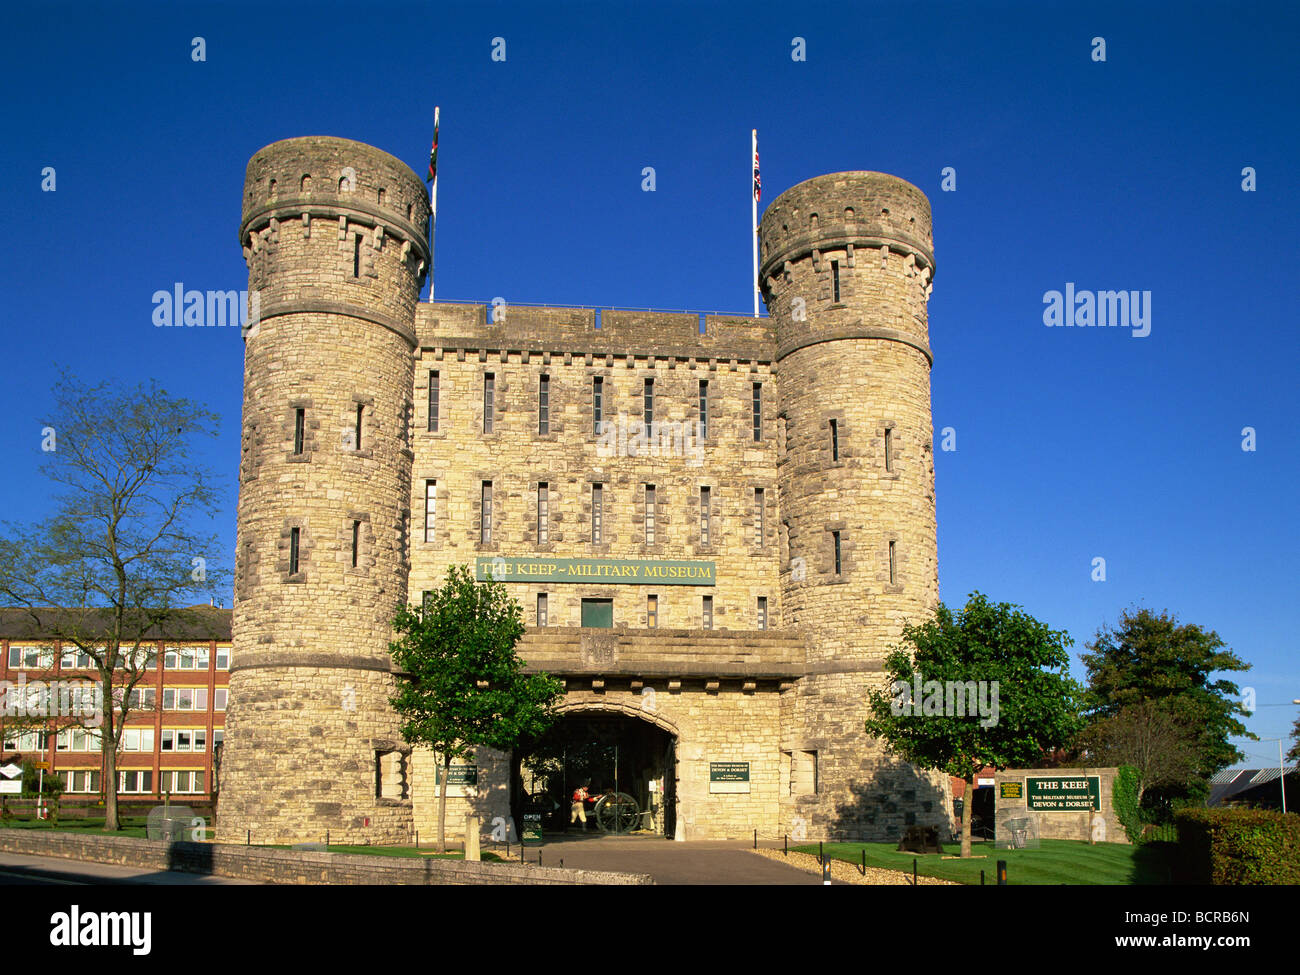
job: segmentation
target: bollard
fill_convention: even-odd
[[[418,828],[415,832],[415,848],[418,850],[420,846],[419,839],[419,833]]]
[[[1007,861],[1003,860],[999,860],[997,863],[997,885],[1007,885]]]
[[[525,853],[524,846],[521,841],[520,850],[520,860],[521,864],[525,864]]]
[[[831,865],[829,860],[824,860],[822,864],[822,869],[823,885],[832,885],[831,874]]]
[[[788,834],[783,834],[783,853],[788,857]]]
[[[543,860],[543,853],[539,848],[538,865],[539,867],[542,866]]]
[[[985,885],[985,872],[982,868],[980,871],[980,884],[981,886]]]
[[[758,832],[756,828],[754,831],[754,849],[757,850],[757,841],[758,837],[757,836]]]
[[[913,885],[914,887],[918,885],[917,876],[917,860],[918,859],[914,858],[913,863]]]
[[[824,842],[819,840],[819,863],[825,863],[824,852]]]
[[[251,846],[251,828],[247,832],[246,842],[246,846]]]
[[[330,844],[330,831],[327,829],[325,840],[325,846],[327,851]]]
[[[862,876],[866,877],[866,864],[865,847],[861,850],[862,857],[862,861],[861,872]]]

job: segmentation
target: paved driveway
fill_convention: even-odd
[[[594,837],[548,838],[541,852],[544,866],[559,866],[562,859],[564,867],[649,874],[657,884],[802,885],[821,885],[819,877],[779,862],[769,860],[748,851],[751,845],[741,841],[702,841],[680,842],[648,837]],[[530,847],[526,851],[527,860],[536,862],[538,849]]]

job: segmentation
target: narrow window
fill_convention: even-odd
[[[352,524],[351,566],[355,569],[358,565],[359,539],[361,521],[354,520]]]
[[[440,375],[438,371],[430,371],[429,376],[428,401],[428,432],[438,432],[439,428]]]
[[[767,597],[761,596],[757,598],[757,613],[758,629],[763,630],[767,630]]]
[[[549,435],[549,376],[541,375],[539,383],[538,430],[539,435]]]
[[[703,439],[708,437],[708,380],[699,380],[699,436]]]
[[[425,480],[425,513],[424,542],[431,542],[435,540],[437,485],[437,480]]]
[[[364,412],[364,405],[359,404],[356,410],[355,433],[354,447],[358,451],[362,449],[362,431]]]
[[[538,484],[537,497],[537,543],[541,545],[548,543],[549,530],[548,483],[543,482]]]
[[[602,431],[604,388],[603,377],[593,377],[593,431],[594,435],[600,435]]]
[[[353,278],[359,278],[360,260],[361,253],[362,235],[359,234],[354,236],[354,253]]]
[[[884,432],[884,448],[885,468],[887,472],[893,472],[894,468],[893,461],[892,432],[892,428],[886,428]]]
[[[481,485],[481,508],[480,543],[486,545],[491,544],[492,538],[492,481],[483,481]]]
[[[703,485],[700,489],[700,523],[701,545],[706,546],[710,545],[711,529],[711,488]]]
[[[761,399],[762,383],[753,383],[752,390],[752,417],[753,439],[756,443],[762,440],[762,404]]]
[[[839,577],[842,573],[842,562],[841,533],[837,531],[832,532],[834,552],[834,574]]]
[[[290,557],[289,572],[291,575],[296,574],[299,570],[299,560],[300,528],[292,527],[290,534]]]
[[[840,286],[839,265],[838,261],[832,261],[831,265],[833,289],[833,299],[834,303],[840,303]]]
[[[896,541],[890,540],[888,544],[889,574],[889,579],[891,584],[896,584]]]
[[[760,547],[764,546],[765,534],[765,490],[761,488],[755,488],[755,544]]]
[[[603,484],[595,483],[592,486],[591,517],[591,535],[593,544],[601,544],[603,540]]]
[[[548,597],[546,593],[538,593],[536,607],[536,625],[539,627],[544,627],[548,625]]]
[[[495,376],[491,373],[487,373],[484,378],[483,397],[483,433],[493,433],[495,389]]]
[[[658,599],[657,595],[647,595],[647,624],[648,628],[657,628],[658,624]]]
[[[650,435],[650,429],[654,421],[654,378],[645,378],[644,383],[643,401],[644,413],[643,419],[647,437]]]
[[[709,595],[702,596],[702,627],[705,629],[713,629],[713,597]]]
[[[649,546],[655,544],[655,485],[645,485],[645,544]]]
[[[295,412],[294,445],[293,451],[294,455],[302,455],[304,451],[305,427],[305,409],[299,407]]]
[[[839,460],[838,420],[832,418],[829,422],[830,430],[832,461],[838,462]]]

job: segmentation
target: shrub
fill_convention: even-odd
[[[1300,885],[1300,816],[1271,810],[1235,809],[1184,809],[1177,814],[1180,881],[1185,883],[1227,885],[1270,884]]]
[[[1131,843],[1138,843],[1142,841],[1143,824],[1141,819],[1138,794],[1139,772],[1133,765],[1120,765],[1112,784],[1112,805]]]

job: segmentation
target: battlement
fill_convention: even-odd
[[[492,305],[436,302],[417,305],[416,330],[420,346],[430,348],[557,353],[598,357],[656,356],[689,359],[709,359],[769,362],[776,356],[775,328],[768,319],[702,313],[507,304],[499,308],[499,321],[492,321],[494,310]]]

